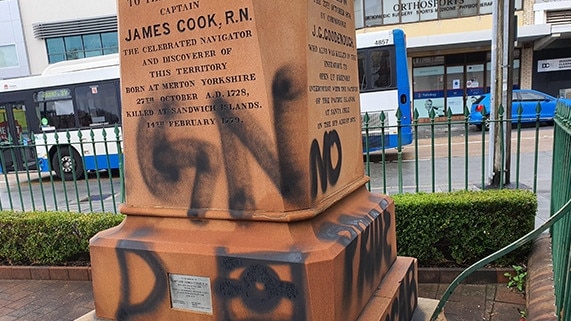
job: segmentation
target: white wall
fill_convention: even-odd
[[[32,74],[39,74],[48,64],[47,51],[44,40],[34,38],[33,31],[33,24],[40,23],[51,23],[61,21],[91,18],[113,15],[117,14],[116,0],[19,0],[23,27],[28,51],[31,70]]]
[[[9,57],[4,57],[12,62],[16,60],[16,65],[4,68],[0,67],[0,79],[7,78],[11,78],[25,76],[29,75],[29,67],[21,21],[17,0],[0,0],[0,46],[10,48],[10,50],[15,47],[15,53],[16,57],[11,56]]]

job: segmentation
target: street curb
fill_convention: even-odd
[[[467,268],[426,268],[420,267],[418,274],[418,283],[450,284],[462,272]],[[513,268],[484,268],[476,271],[466,278],[462,283],[467,284],[490,284],[501,283],[503,284],[508,282],[508,278],[503,274],[508,273],[513,273]]]
[[[555,302],[554,277],[551,244],[551,238],[548,234],[544,233],[534,241],[532,253],[528,260],[527,295],[527,321],[557,321]]]
[[[52,266],[0,266],[0,279],[31,280],[54,280],[77,281],[91,281],[91,266],[78,267]],[[465,269],[457,268],[426,268],[420,267],[418,273],[418,279],[419,283],[426,283],[449,284]],[[503,274],[507,272],[513,272],[513,269],[507,268],[491,268],[487,269],[481,269],[476,271],[462,283],[474,284],[507,283],[508,279]]]
[[[0,279],[29,280],[55,280],[78,281],[91,281],[91,267],[86,266],[84,267],[80,266],[76,267],[56,266],[0,266]]]

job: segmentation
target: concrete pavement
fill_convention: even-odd
[[[72,321],[86,314],[95,308],[93,300],[91,281],[17,280],[0,280],[0,321]],[[519,309],[525,309],[525,300],[522,294],[517,293],[507,288],[506,284],[462,284],[453,293],[444,309],[447,321],[504,321],[519,320]],[[447,286],[446,284],[420,283],[419,288],[419,296],[425,298],[440,299]]]
[[[0,321],[59,321],[74,320],[78,317],[87,313],[95,308],[93,300],[91,281],[62,281],[40,280],[0,280]]]
[[[506,284],[460,284],[450,297],[444,308],[444,313],[447,321],[518,321],[520,316],[519,311],[526,309],[526,303],[525,298],[522,294],[507,288]],[[419,297],[430,298],[439,300],[442,296],[446,289],[447,284],[419,284]]]

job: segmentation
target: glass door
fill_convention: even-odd
[[[17,170],[36,169],[36,160],[34,146],[29,146],[31,133],[30,134],[25,113],[25,106],[24,102],[2,102],[0,105],[0,148],[2,155],[0,160],[2,164],[2,172],[5,172]]]
[[[472,103],[485,93],[484,80],[485,75],[484,72],[484,64],[475,64],[471,65],[466,65],[466,107],[470,110]]]
[[[465,81],[464,72],[464,65],[460,66],[450,66],[446,67],[446,77],[447,75],[446,90],[447,110],[450,109],[453,115],[463,114],[464,98]]]
[[[413,78],[414,86],[413,99],[414,109],[418,112],[419,118],[428,118],[432,110],[435,117],[443,116],[444,114],[444,70],[444,66],[428,66],[426,67],[415,67],[413,70]]]

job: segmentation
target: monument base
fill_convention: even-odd
[[[417,303],[416,259],[396,257],[395,211],[393,201],[386,196],[369,193],[364,186],[311,220],[287,223],[149,217],[129,215],[119,227],[101,232],[91,240],[91,259],[94,297],[97,317],[104,320],[321,320],[327,321],[376,320],[390,316],[392,320],[410,320]]]
[[[416,259],[404,257],[398,257],[389,272],[368,302],[356,321],[377,321],[386,320],[429,321],[432,314],[436,307],[438,301],[434,300],[419,298],[415,296],[417,292],[417,284],[411,284],[413,280],[416,280]],[[76,321],[108,321],[109,319],[97,318],[95,310],[75,320]],[[408,309],[413,306],[417,306],[413,313]],[[443,314],[437,320],[442,321],[446,320]]]

